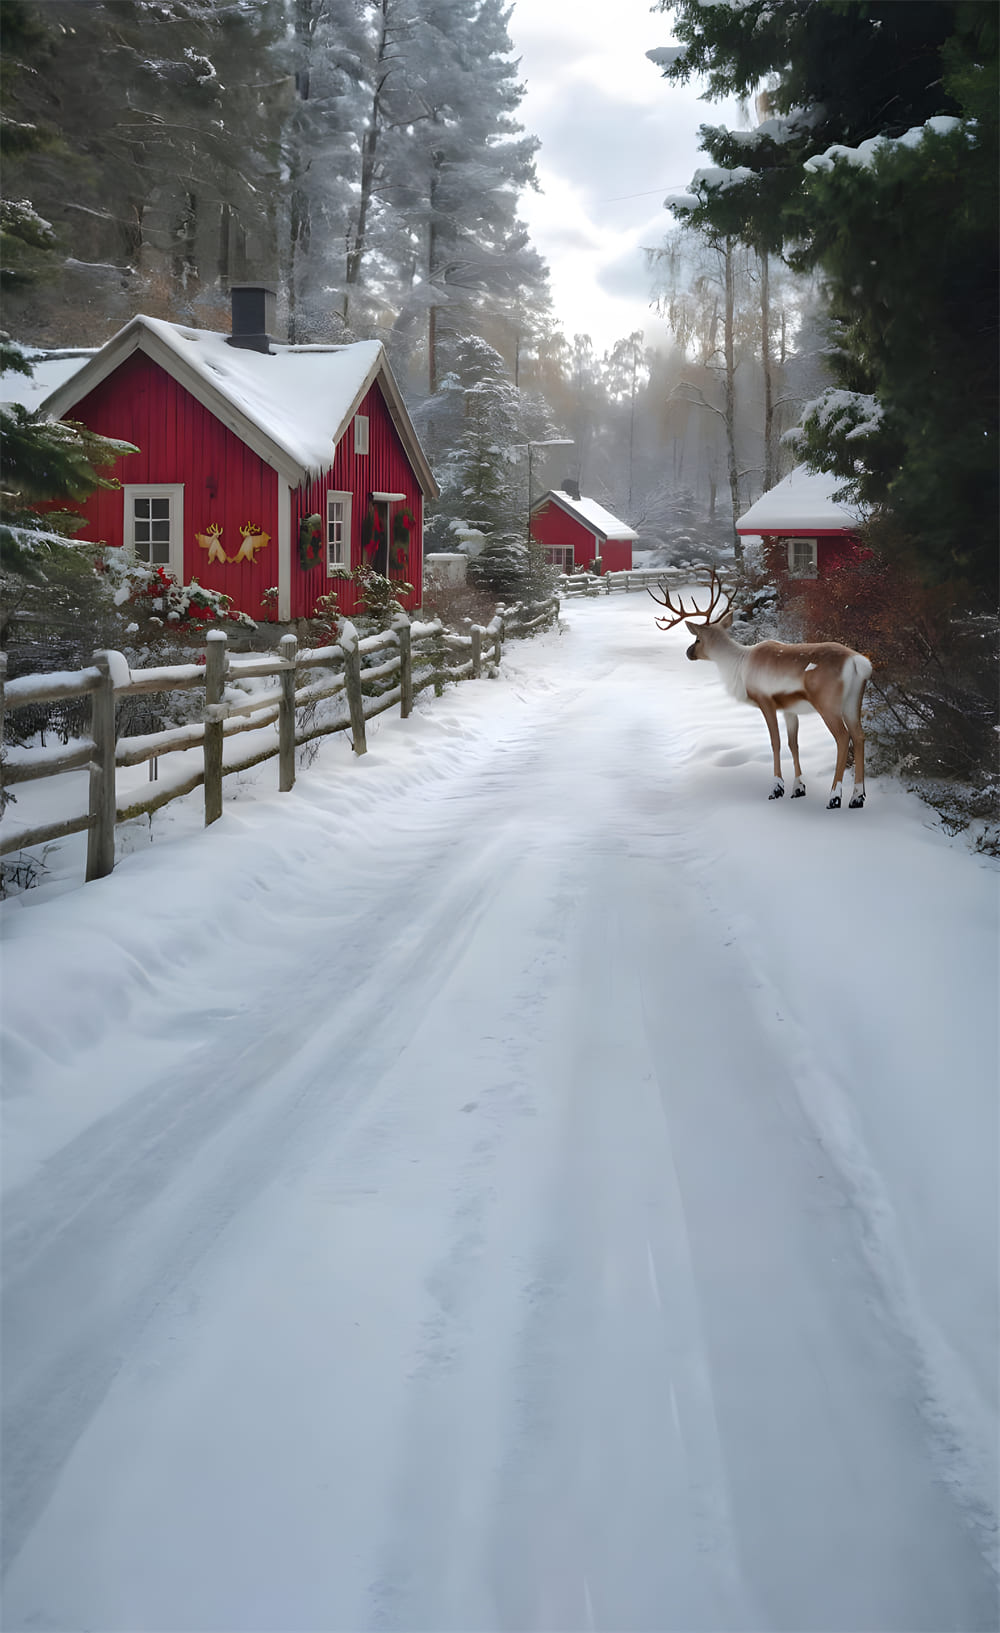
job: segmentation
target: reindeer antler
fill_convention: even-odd
[[[683,620],[698,617],[704,619],[706,624],[713,621],[711,615],[722,596],[726,595],[726,604],[719,616],[724,617],[732,605],[732,598],[724,589],[715,569],[712,569],[708,587],[712,593],[708,608],[702,609],[694,603],[690,612],[679,599],[675,605],[665,584],[661,581],[657,588],[664,593],[658,595],[647,585],[647,591],[656,602],[666,607],[668,611],[674,615],[671,619],[655,618],[658,627],[665,631],[674,627]]]

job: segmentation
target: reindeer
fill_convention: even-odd
[[[714,660],[731,696],[759,707],[768,727],[773,752],[774,785],[768,799],[777,800],[786,792],[781,768],[778,711],[783,712],[794,771],[792,799],[806,795],[798,754],[798,713],[811,708],[819,714],[837,743],[837,758],[828,809],[840,809],[849,745],[854,749],[854,790],[848,806],[855,809],[864,806],[864,738],[860,716],[863,694],[873,668],[868,658],[836,642],[790,644],[767,640],[748,647],[740,646],[728,632],[732,622],[732,597],[727,595],[724,609],[716,618],[711,617],[725,592],[714,569],[708,586],[712,596],[707,607],[675,605],[662,581],[658,587],[663,593],[648,592],[657,603],[667,608],[671,618],[656,618],[657,626],[666,631],[683,620],[696,639],[687,650],[687,658]],[[693,615],[705,620],[701,623],[690,622]]]

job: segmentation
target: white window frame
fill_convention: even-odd
[[[794,578],[813,578],[817,576],[818,568],[818,548],[816,538],[792,537],[788,539],[788,564],[790,576]],[[796,559],[797,554],[808,551],[808,561]]]
[[[545,560],[547,564],[558,568],[565,573],[571,574],[575,567],[574,547],[563,545],[544,545],[543,549]]]
[[[354,455],[369,455],[369,417],[358,413],[354,418]]]
[[[326,576],[343,576],[350,572],[351,560],[352,496],[350,491],[328,490],[326,506]],[[342,503],[343,511],[341,518],[341,538],[337,542],[333,537],[334,519],[331,512],[334,503]],[[339,557],[335,558],[333,551],[336,544],[339,548]]]
[[[123,484],[124,502],[123,544],[134,560],[146,567],[164,566],[179,582],[183,582],[184,496],[184,484]],[[135,536],[135,499],[165,498],[170,501],[170,534],[168,546],[168,561],[164,563],[143,560],[138,554]]]

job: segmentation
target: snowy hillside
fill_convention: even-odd
[[[507,646],[502,674],[423,701],[409,722],[379,717],[360,762],[339,738],[280,796],[273,764],[229,782],[224,820],[204,832],[196,795],[134,830],[110,879],[70,889],[71,842],[50,886],[3,906],[5,1627],[213,1632],[315,1629],[971,1630],[997,1626],[997,871],[930,828],[924,806],[875,778],[863,812],[825,810],[834,745],[817,719],[802,722],[806,800],[769,803],[770,751],[761,717],[727,698],[710,665],[685,662],[686,633],[657,631],[647,596],[570,603],[560,632]]]

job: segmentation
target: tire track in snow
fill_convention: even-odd
[[[16,1488],[22,1535],[38,1522],[10,1576],[9,1617],[45,1616],[61,1556],[82,1599],[56,1626],[769,1629],[990,1626],[994,1601],[924,1453],[909,1355],[885,1318],[848,1196],[818,1181],[815,1147],[781,1054],[761,1024],[724,916],[691,885],[707,846],[700,811],[673,777],[689,752],[654,699],[639,696],[623,721],[579,687],[555,688],[469,775],[445,779],[396,816],[412,848],[371,886],[368,957],[329,1023],[323,1022],[285,1067],[255,1053],[314,1022],[318,984],[267,992],[259,1021],[244,1020],[245,1059],[253,1090],[216,1038],[163,1094],[163,1105],[106,1120],[76,1183],[72,1223],[45,1197],[50,1180],[13,1198],[21,1258],[9,1286],[34,1324],[15,1357],[20,1368],[23,1485]],[[142,1435],[147,1527],[99,1482],[122,1415]],[[104,1297],[118,1327],[89,1329],[79,1299],[66,1335],[26,1288],[72,1283],[74,1230],[82,1232],[82,1287]],[[287,1326],[292,1354],[245,1388],[240,1347]],[[165,1514],[148,1495],[159,1478],[189,1481],[190,1503]],[[348,1300],[312,1355],[320,1288]],[[705,990],[717,993],[721,1024],[709,1039],[690,1038],[691,1016],[702,1016]],[[262,1313],[239,1283],[248,1261],[274,1283]],[[102,1616],[103,1562],[129,1567],[112,1583],[128,1608]],[[64,1360],[69,1378],[55,1417],[33,1423]],[[245,1447],[229,1426],[262,1411],[261,1451]],[[217,1122],[201,1107],[201,1071],[223,1080]],[[176,1336],[179,1355],[154,1391],[142,1378]],[[131,1190],[108,1177],[104,1158],[137,1163]],[[324,1248],[306,1274],[281,1248]],[[102,1533],[102,1497],[127,1539]]]
[[[381,927],[384,940],[371,949],[354,988],[317,1034],[310,1029],[326,974],[307,977],[294,1006],[269,1005],[255,1018],[241,1017],[238,1042],[229,1026],[185,1062],[181,1074],[171,1073],[95,1124],[50,1160],[37,1177],[4,1201],[5,1244],[1,1312],[3,1361],[3,1560],[7,1567],[42,1510],[77,1439],[99,1407],[133,1342],[149,1319],[222,1235],[231,1219],[256,1196],[297,1141],[308,1141],[316,1117],[330,1121],[331,1062],[364,1061],[364,1071],[341,1070],[334,1121],[344,1121],[369,1097],[372,1082],[398,1046],[381,1025],[385,990],[398,992],[394,1035],[401,1038],[444,968],[457,962],[503,873],[499,847],[481,847],[458,868],[452,841],[447,875],[423,858],[440,900],[413,915],[414,902],[389,894]],[[434,948],[434,960],[421,958],[412,921]]]

